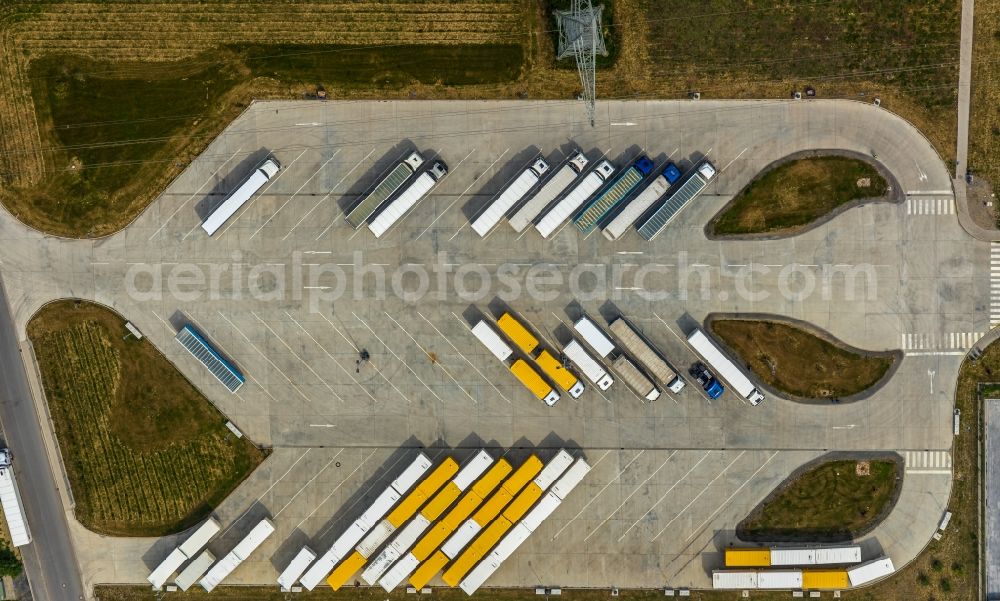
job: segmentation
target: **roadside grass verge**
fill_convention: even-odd
[[[887,192],[888,184],[875,167],[859,159],[840,156],[823,156],[797,159],[778,165],[751,181],[710,223],[711,232],[716,235],[775,234],[794,233],[824,217],[843,205],[857,200],[882,197]]]
[[[245,438],[237,439],[225,426],[225,419],[147,339],[125,338],[124,319],[109,310],[94,304],[68,300],[47,305],[33,317],[26,328],[37,358],[54,427],[73,492],[76,518],[86,527],[98,533],[115,536],[159,536],[183,530],[204,518],[263,460],[264,454]]]
[[[997,59],[1000,54],[1000,5],[993,3],[981,3],[975,10],[973,45],[972,82],[970,110],[968,167],[978,176],[989,181],[995,190],[1000,188],[1000,161],[996,160],[1000,153],[1000,63]]]
[[[710,320],[709,328],[746,363],[753,372],[768,385],[781,392],[801,399],[817,399],[846,397],[864,392],[877,383],[885,376],[895,361],[895,355],[890,353],[870,353],[846,348],[842,343],[836,344],[831,336],[827,339],[800,327],[786,323],[761,319],[729,319],[719,318]]]
[[[107,234],[126,225],[237,115],[260,87],[293,90],[328,89],[333,92],[394,90],[413,85],[440,86],[480,85],[517,79],[525,62],[521,45],[418,45],[353,49],[347,46],[292,45],[233,45],[181,62],[114,64],[55,54],[34,61],[31,71],[35,109],[50,142],[50,161],[61,168],[37,185],[0,196],[17,216],[35,227],[61,235],[83,237]]]
[[[902,484],[897,462],[889,459],[873,459],[864,463],[869,467],[863,475],[859,473],[859,460],[832,460],[817,465],[781,485],[737,527],[737,535],[741,540],[763,542],[839,542],[848,541],[870,530],[888,514]]]

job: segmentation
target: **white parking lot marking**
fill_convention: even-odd
[[[194,193],[176,208],[170,216],[163,220],[160,226],[153,234],[149,236],[148,240],[151,240],[164,229],[168,222],[173,219],[182,208],[196,196],[197,196],[206,185],[212,181],[225,165],[239,154],[242,149],[242,147],[236,150],[233,154],[221,164],[203,184],[196,189]]]
[[[305,450],[280,477],[276,480],[253,502],[248,504],[247,509],[236,518],[230,524],[219,536],[220,538],[226,534],[233,526],[249,513],[251,509],[263,500],[265,496],[273,490],[294,468],[312,449],[311,447]]]
[[[455,351],[460,356],[489,384],[496,390],[497,394],[509,404],[511,404],[511,402],[490,379],[485,376],[467,357],[464,353],[460,352],[448,338],[444,336],[438,328],[424,316],[418,312],[418,315],[434,329]],[[456,317],[464,326],[465,324],[452,311],[452,315]]]
[[[391,386],[407,403],[411,403],[410,399],[389,379],[384,375],[371,358],[370,357],[366,364],[373,368],[385,382]],[[324,315],[322,313],[318,313],[331,327],[339,335],[357,352],[360,353],[360,349],[355,345],[353,341],[337,328],[335,324]]]
[[[649,540],[652,542],[668,529],[670,525],[688,510],[703,494],[741,458],[746,454],[746,451],[742,451],[718,474],[679,512],[654,536]]]
[[[631,459],[626,464],[618,473],[615,477],[608,481],[596,494],[592,495],[588,501],[574,517],[567,521],[565,525],[552,536],[551,540],[555,540],[565,529],[569,527],[571,523],[581,516],[586,510],[601,494],[621,477],[635,461],[644,454],[646,450],[642,449]],[[598,461],[604,458],[608,453],[607,451]]]
[[[474,180],[452,203],[425,228],[421,233],[416,236],[414,240],[418,239],[432,227],[440,218],[442,216],[447,213],[456,202],[461,199],[476,182]],[[445,180],[448,176],[465,162],[476,150],[474,147],[459,163],[452,168],[439,180],[439,184]],[[509,149],[509,148],[501,154],[501,158]],[[490,169],[496,162],[495,160],[490,166]]]
[[[348,171],[314,207],[304,214],[302,218],[295,224],[283,238],[283,240],[290,236],[293,230],[299,225],[334,192],[358,167],[374,153],[375,149],[374,147],[363,158]],[[337,220],[344,214],[338,207],[337,214],[331,222],[315,239],[318,240],[332,227],[336,224]]]
[[[393,356],[400,363],[436,398],[444,404],[444,400],[419,377],[409,365],[406,361],[402,360],[374,331],[366,322],[359,317],[356,313],[352,312],[352,315],[368,329],[369,331]]]
[[[682,482],[713,452],[708,451],[679,479],[675,481],[661,497],[637,520],[618,538],[618,542],[621,542],[629,532],[647,516]]]
[[[312,368],[310,364],[293,351],[293,349],[273,330],[269,324],[253,311],[250,313],[290,352],[290,354],[300,362],[339,400],[343,403],[344,399]]]
[[[273,518],[277,519],[280,515],[299,495],[304,490],[330,466],[342,453],[344,449],[339,449],[337,452],[324,467],[319,470],[294,494],[283,507],[273,514]]]
[[[328,352],[326,348],[314,338],[310,332],[300,323],[286,311],[285,314],[295,325],[326,354],[332,361],[335,364],[370,397],[373,402],[378,401],[364,386],[360,384],[351,372],[341,365],[332,354]]]
[[[655,470],[626,497],[621,503],[584,538],[584,543],[588,540],[606,523],[640,490],[663,468],[678,451],[674,449],[668,456],[659,467]],[[702,459],[702,460],[712,452],[710,450]]]
[[[256,201],[267,193],[270,188],[286,173],[290,170],[290,169],[309,149],[305,149],[285,167],[257,194],[255,194],[239,212],[239,215],[234,215],[230,220],[228,224],[215,238],[217,240],[222,238],[228,230],[236,223],[240,216],[247,213]],[[184,237],[184,239],[200,226],[200,224],[190,231]]]
[[[387,312],[382,312],[417,346],[431,362],[433,366],[434,364],[441,368],[444,372],[455,384],[473,403],[477,403],[477,400],[463,388],[445,366],[429,351],[416,341],[416,339],[396,320]]]
[[[689,541],[700,533],[707,524],[725,507],[748,485],[752,482],[757,475],[780,453],[776,451],[748,478],[714,511],[699,526],[695,528],[691,535],[689,535],[685,542]]]
[[[341,150],[339,147],[327,161],[322,164],[317,170],[304,181],[294,193],[290,196],[262,223],[260,227],[251,234],[250,239],[253,239],[285,206],[317,175],[338,155]]]
[[[257,346],[251,342],[249,338],[227,317],[220,310],[218,314],[245,339],[248,344],[253,348],[280,374],[281,374],[297,393],[305,400],[310,403],[313,403],[292,380]]]

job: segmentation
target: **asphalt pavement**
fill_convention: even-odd
[[[21,549],[34,601],[67,601],[84,598],[83,589],[66,519],[43,443],[38,416],[32,399],[17,337],[10,312],[5,289],[0,282],[0,420],[7,446],[12,450],[16,479],[24,504],[32,541]]]

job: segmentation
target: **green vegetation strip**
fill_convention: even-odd
[[[61,235],[80,237],[106,234],[125,226],[161,191],[172,175],[215,137],[245,106],[251,95],[267,89],[327,90],[339,95],[360,91],[370,94],[386,94],[410,85],[443,86],[469,86],[513,81],[519,77],[525,59],[521,45],[414,45],[366,48],[325,45],[232,45],[180,63],[111,64],[69,56],[49,56],[32,62],[31,75],[35,107],[52,148],[52,163],[59,168],[36,187],[3,194],[2,199],[22,219],[35,227]]]
[[[51,414],[76,503],[76,517],[84,526],[99,533],[117,536],[159,536],[183,530],[201,520],[237,486],[263,459],[263,453],[245,438],[237,439],[225,426],[225,418],[169,363],[149,341],[127,337],[123,319],[101,306],[73,301],[62,301],[44,307],[28,324],[28,334],[36,353]]]
[[[717,319],[710,322],[710,329],[740,356],[758,377],[776,390],[800,398],[814,399],[847,397],[867,390],[885,376],[894,361],[894,356],[887,353],[859,353],[842,347],[794,325],[767,320]]]
[[[859,476],[859,462],[855,460],[838,460],[823,463],[800,475],[781,487],[737,527],[738,536],[744,540],[797,542],[848,541],[858,534],[868,531],[884,518],[902,481],[897,479],[897,466],[894,460],[873,460],[867,463],[868,473]]]
[[[885,180],[872,165],[858,159],[838,156],[827,156],[798,159],[781,164],[760,176],[743,189],[712,223],[712,232],[717,235],[756,234],[770,234],[794,232],[822,218],[846,203],[861,199],[881,197],[886,194],[888,186]]]

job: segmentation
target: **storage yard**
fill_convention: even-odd
[[[711,588],[736,524],[796,468],[833,450],[899,451],[909,466],[897,510],[859,543],[862,564],[888,556],[895,566],[910,562],[938,527],[950,490],[951,384],[973,335],[988,329],[986,246],[966,239],[954,219],[908,214],[903,203],[863,206],[795,239],[752,243],[707,241],[703,225],[764,166],[793,151],[834,146],[877,156],[913,196],[944,195],[949,179],[933,150],[907,124],[869,104],[817,103],[614,102],[602,104],[599,126],[592,129],[560,102],[255,103],[129,229],[100,243],[64,241],[53,248],[87,259],[30,272],[41,282],[14,309],[18,319],[66,281],[79,282],[78,294],[119,302],[138,325],[250,439],[275,448],[268,462],[215,511],[223,530],[207,545],[216,562],[198,582],[275,586],[351,586],[355,580],[378,586],[457,586]],[[751,374],[699,332],[709,312],[794,313],[857,348],[905,350],[898,373],[869,399],[842,405],[792,403],[761,390]],[[591,468],[575,489],[508,555],[503,545],[542,502],[515,504],[529,484],[506,491],[508,508],[446,521],[478,479],[455,482],[481,448],[516,471],[533,462],[536,490],[557,492],[558,482],[536,481],[562,448]],[[114,553],[84,557],[85,572],[122,582],[141,581],[185,539],[180,535],[156,543],[114,539]],[[202,226],[217,205],[271,158],[280,169],[209,237]],[[170,339],[190,324],[244,381],[233,391],[207,363]],[[422,451],[428,460],[426,478],[446,470],[423,489],[393,484]],[[464,545],[451,545],[438,526],[480,533]],[[718,386],[699,384],[688,371],[699,362],[712,372]],[[807,569],[792,567],[781,587],[804,587]],[[756,567],[746,570],[744,588],[766,588]],[[850,568],[838,565],[823,577],[838,585]],[[223,266],[192,287],[200,265]],[[262,524],[273,524],[274,534],[243,540]],[[394,500],[369,515],[382,493]],[[817,284],[812,294],[800,294],[810,278]]]

